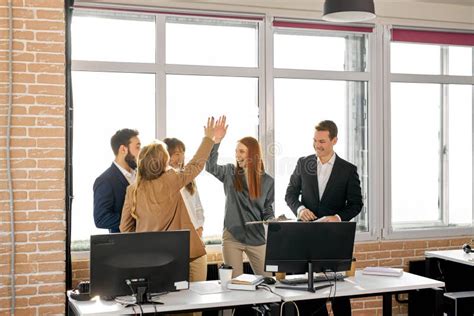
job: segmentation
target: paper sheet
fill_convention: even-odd
[[[204,283],[196,283],[198,284],[193,284],[193,286],[189,289],[194,292],[202,295],[211,294],[221,293],[229,291],[230,290],[222,288],[220,284],[212,283],[202,284]]]

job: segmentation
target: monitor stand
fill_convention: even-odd
[[[286,289],[302,291],[306,291],[314,293],[317,290],[332,286],[334,285],[332,284],[325,284],[315,287],[314,284],[314,278],[313,271],[312,262],[308,262],[308,284],[307,288],[298,287],[292,286],[278,286],[279,289]]]
[[[148,285],[148,280],[144,278],[140,278],[138,279],[133,279],[127,280],[125,281],[130,288],[133,294],[130,298],[135,298],[135,302],[133,303],[140,304],[138,305],[151,303],[150,298],[150,294],[148,291],[149,283]],[[120,297],[121,300],[125,297]]]
[[[135,287],[137,288],[136,297],[136,304],[145,304],[150,303],[149,299],[148,298],[149,296],[147,290],[147,284],[145,284],[143,285]]]

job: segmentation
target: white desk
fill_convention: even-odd
[[[457,249],[453,250],[430,251],[425,251],[425,257],[430,258],[436,258],[454,262],[472,266],[474,266],[474,253],[468,253],[470,254],[465,253],[462,249]]]
[[[414,290],[443,287],[445,282],[439,281],[404,272],[402,276],[398,277],[369,275],[364,275],[359,269],[353,277],[348,277],[342,282],[337,282],[335,297],[349,297],[354,298],[358,297],[383,295],[383,315],[391,315],[392,311],[391,308],[392,302],[391,298],[392,294],[406,292]],[[274,291],[276,294],[280,295],[283,301],[295,301],[328,298],[331,290],[331,297],[334,297],[334,286],[319,290],[315,293],[275,288]],[[324,283],[319,282],[315,284],[317,286]],[[306,284],[300,287],[306,287]]]
[[[202,285],[219,286],[216,281],[190,283],[190,289],[164,295],[159,299],[165,304],[156,306],[156,312],[168,312],[198,310],[217,308],[222,309],[232,307],[257,304],[276,303],[283,301],[295,301],[328,298],[330,289],[326,288],[313,293],[301,291],[278,289],[271,285],[274,294],[262,289],[255,291],[229,291],[213,294],[198,294],[195,290]],[[358,270],[355,276],[346,278],[344,282],[337,282],[336,297],[346,296],[351,298],[381,295],[383,296],[383,315],[391,315],[391,294],[405,292],[412,290],[443,287],[445,283],[405,272],[401,277],[395,277],[364,275]],[[82,302],[69,299],[70,306],[77,315],[114,315],[128,313],[140,313],[140,309],[136,306],[134,311],[131,307],[126,308],[116,302],[102,301],[98,297],[90,301]],[[147,313],[155,312],[154,305],[142,305],[143,311]],[[315,285],[324,284],[319,282]],[[331,297],[335,294],[331,292]]]
[[[207,281],[205,282],[190,282],[190,290],[184,290],[176,292],[172,292],[162,296],[159,300],[165,304],[161,305],[142,305],[142,308],[145,313],[162,312],[169,312],[193,310],[199,310],[217,308],[221,309],[238,306],[258,304],[275,303],[282,302],[280,297],[265,290],[249,291],[225,291],[221,293],[211,294],[200,294],[192,290],[207,284],[211,287],[220,286],[216,281]],[[76,315],[104,315],[133,314],[141,312],[139,307],[130,307],[126,308],[120,304],[113,301],[103,301],[97,297],[89,301],[76,301],[72,299],[68,299],[71,307]]]

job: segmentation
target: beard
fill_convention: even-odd
[[[125,157],[125,161],[129,167],[133,170],[135,170],[137,168],[137,164],[136,159],[129,151]]]

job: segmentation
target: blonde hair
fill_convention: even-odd
[[[255,138],[251,137],[245,137],[237,141],[247,147],[248,151],[247,173],[248,179],[248,183],[249,197],[252,199],[258,199],[261,195],[261,183],[262,177],[265,172],[260,146],[258,142]],[[237,191],[241,193],[243,189],[242,178],[245,174],[243,169],[239,165],[236,161],[236,167],[234,179],[234,185]]]
[[[134,187],[132,187],[132,196],[131,215],[134,219],[138,219],[136,212],[137,196],[137,192],[140,186],[143,181],[150,181],[159,178],[166,170],[169,160],[169,155],[165,144],[160,141],[156,141],[142,148],[138,157],[138,162],[136,182]]]

